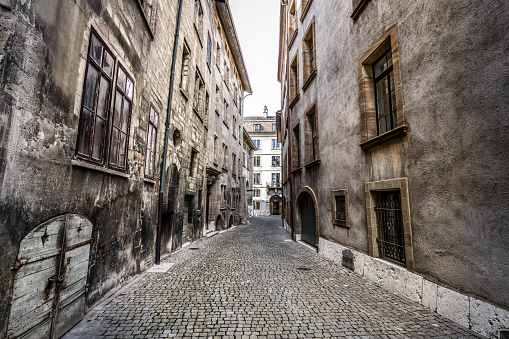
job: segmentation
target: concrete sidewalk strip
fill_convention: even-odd
[[[88,313],[78,325],[66,334],[64,338],[437,338],[482,338],[475,333],[437,314],[410,300],[390,292],[291,240],[285,230],[280,228],[280,217],[252,218],[249,227],[238,227],[213,238],[204,237],[181,250],[165,258],[162,265],[154,266]]]

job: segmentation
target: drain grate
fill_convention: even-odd
[[[188,248],[191,250],[198,250],[201,248],[193,247]]]
[[[297,270],[306,271],[312,270],[310,268],[302,267],[297,267]]]

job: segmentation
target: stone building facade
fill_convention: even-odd
[[[278,80],[282,83],[283,184],[286,226],[296,240],[310,243],[320,253],[372,280],[482,334],[496,336],[499,329],[509,328],[509,264],[509,231],[506,221],[509,216],[509,183],[507,179],[509,130],[506,112],[509,103],[507,78],[509,41],[507,37],[509,7],[500,2],[450,1],[447,6],[435,1],[383,1],[285,0],[281,6],[280,45]]]
[[[0,233],[3,268],[0,273],[0,337],[62,335],[109,291],[153,264],[158,213],[159,179],[169,95],[171,66],[179,2],[125,1],[76,1],[60,0],[26,1],[2,0],[0,4],[0,48]],[[166,184],[162,212],[163,218],[162,251],[168,253],[199,237],[216,216],[232,220],[221,228],[239,221],[233,199],[245,194],[238,163],[232,160],[243,153],[242,124],[243,92],[251,90],[228,4],[207,0],[184,0],[176,63],[171,112]],[[213,174],[216,183],[210,183],[209,167],[216,168],[212,156],[216,137],[227,148],[218,150],[218,159],[228,159]],[[230,196],[224,212],[218,204],[206,205],[207,201],[218,201],[223,183]],[[215,216],[207,221],[204,210]]]
[[[257,148],[254,153],[253,162],[254,167],[253,182],[253,216],[274,214],[278,215],[282,213],[281,182],[281,145],[277,140],[276,116],[269,116],[267,106],[264,106],[263,116],[247,116],[244,120],[244,126]]]

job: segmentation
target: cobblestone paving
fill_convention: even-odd
[[[282,219],[272,216],[252,219],[250,225],[242,225],[210,238],[204,238],[164,260],[176,264],[166,273],[146,273],[95,308],[74,328],[64,338],[311,338],[471,338],[480,336],[424,308],[418,304],[387,291],[315,253],[303,245],[291,241],[285,230],[280,227]]]

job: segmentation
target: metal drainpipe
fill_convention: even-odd
[[[167,113],[165,128],[164,148],[162,156],[163,157],[161,166],[160,175],[159,200],[158,219],[156,242],[156,253],[155,264],[159,266],[160,262],[162,229],[162,215],[164,191],[166,168],[166,162],[168,146],[170,126],[172,99],[174,80],[175,66],[177,55],[179,34],[183,4],[183,0],[179,0],[179,9],[173,51],[170,82]]]

